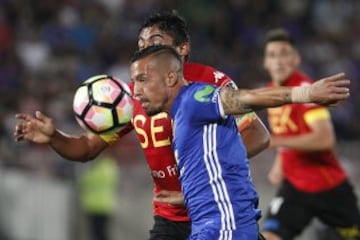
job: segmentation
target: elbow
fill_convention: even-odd
[[[321,151],[325,151],[330,150],[335,148],[336,142],[336,136],[334,132],[332,131],[322,131],[322,134],[317,134],[317,141],[314,142],[318,143],[313,145],[318,145],[318,149],[317,150]]]
[[[256,120],[251,123],[248,127],[241,132],[247,151],[247,155],[249,159],[250,158],[258,154],[269,147],[270,143],[270,134],[266,127],[264,125],[260,120]]]
[[[95,159],[95,157],[87,156],[81,156],[71,157],[62,155],[63,158],[70,161],[75,162],[82,163],[86,163]]]
[[[319,141],[321,143],[318,150],[323,151],[329,150],[335,148],[336,142],[335,137],[328,137],[330,138],[326,138],[326,140],[322,139]]]
[[[65,155],[59,152],[59,153],[63,158],[73,162],[84,163],[94,160],[99,154],[100,153],[92,152],[77,152],[77,154],[72,154]]]
[[[254,148],[253,149],[249,149],[247,153],[249,159],[255,156],[263,151],[269,147],[270,143],[270,136],[271,135],[267,134],[260,140],[258,142]]]
[[[262,132],[261,136],[262,136],[259,142],[259,150],[260,148],[259,152],[260,152],[266,149],[270,146],[270,142],[271,138],[269,131],[264,127],[262,128]]]
[[[263,134],[263,138],[259,142],[258,150],[259,148],[258,153],[259,153],[268,148],[270,144],[270,134],[268,132],[265,134]]]
[[[270,135],[268,134],[266,138],[265,137],[262,143],[263,145],[262,146],[262,150],[263,150],[267,149],[270,145]]]
[[[86,158],[81,158],[79,162],[84,163],[90,162],[91,161],[95,159],[96,158],[88,157],[84,157]]]
[[[81,158],[80,157],[80,162],[82,163],[86,163],[94,160],[99,156],[100,152],[90,152],[88,155],[84,156]]]

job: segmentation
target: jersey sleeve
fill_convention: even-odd
[[[221,88],[211,85],[203,85],[198,85],[198,86],[190,91],[190,96],[187,97],[184,103],[184,115],[188,117],[190,121],[188,122],[202,123],[200,124],[211,122],[215,122],[226,118],[221,104],[219,92]]]
[[[257,114],[254,112],[249,112],[249,113],[237,115],[235,117],[237,127],[239,132],[243,131],[245,129],[254,121],[258,118]],[[225,75],[224,79],[222,82],[224,87],[229,87],[234,89],[238,89],[238,88],[234,81],[231,79],[226,75]],[[215,73],[214,71],[214,75],[216,75]]]
[[[254,112],[250,112],[242,115],[235,116],[235,120],[236,120],[237,127],[240,132],[247,128],[253,121],[257,119],[257,114]]]
[[[331,117],[329,111],[324,107],[321,107],[317,108],[311,109],[305,112],[304,117],[304,121],[308,124],[309,124],[315,121],[320,120],[329,120]]]
[[[202,82],[214,85],[221,87],[230,87],[234,89],[239,89],[235,83],[229,76],[222,72],[210,66],[205,65],[197,63],[184,63],[184,75],[187,80],[191,82]],[[241,131],[248,127],[252,122],[258,118],[255,112],[251,112],[243,115],[236,115],[235,117],[238,129]]]

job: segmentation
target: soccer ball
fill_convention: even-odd
[[[88,130],[96,134],[111,133],[119,130],[129,123],[130,123],[133,113],[133,100],[130,93],[130,90],[127,84],[121,80],[111,76],[105,75],[97,75],[86,80],[77,88],[73,102],[73,110],[77,121],[83,129]]]

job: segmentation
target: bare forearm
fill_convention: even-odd
[[[240,114],[269,107],[274,107],[282,105],[287,103],[291,103],[291,88],[287,87],[279,87],[275,88],[264,88],[252,90],[240,90],[222,89],[221,95],[224,111],[227,114]]]
[[[78,136],[69,135],[57,130],[51,140],[49,144],[56,152],[64,158],[68,160],[80,162],[85,162],[93,159],[107,146],[105,142],[103,142],[99,139],[95,139],[95,138],[91,140],[89,137],[84,135]]]
[[[334,146],[335,142],[334,138],[330,137],[321,137],[314,135],[316,134],[308,133],[310,134],[305,134],[296,136],[280,137],[272,137],[271,144],[275,147],[282,147],[294,149],[301,151],[322,151],[330,149]]]
[[[286,87],[279,86],[270,88],[265,88],[250,90],[243,89],[235,90],[228,88],[222,88],[220,95],[221,101],[225,114],[241,114],[260,109],[271,107],[275,107],[289,103],[314,103],[326,105],[339,103],[337,102],[347,99],[350,95],[348,87],[350,83],[350,81],[346,79],[346,74],[340,73],[320,80],[308,86]]]

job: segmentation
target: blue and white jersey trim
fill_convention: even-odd
[[[221,165],[219,160],[216,147],[217,143],[216,139],[217,127],[217,123],[209,124],[203,127],[204,156],[204,163],[205,163],[209,178],[209,183],[211,186],[215,199],[221,215],[221,234],[231,235],[231,231],[224,231],[227,230],[235,230],[236,226],[233,208],[229,197],[229,193],[227,189],[226,184],[223,178],[222,173]]]

